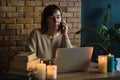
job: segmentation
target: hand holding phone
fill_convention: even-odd
[[[62,20],[60,24],[59,28],[62,34],[66,35],[68,32],[68,27],[65,20]]]

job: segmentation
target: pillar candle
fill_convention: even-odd
[[[47,79],[52,79],[53,80],[57,78],[57,66],[55,65],[48,65],[47,68]]]
[[[99,55],[98,58],[98,64],[99,72],[103,73],[107,73],[107,56],[103,55]]]
[[[108,72],[114,72],[114,55],[109,54],[108,57]]]
[[[38,78],[41,80],[45,80],[46,78],[46,64],[42,63],[44,62],[42,60],[40,64],[37,64],[37,69],[38,73],[36,74],[38,74]]]

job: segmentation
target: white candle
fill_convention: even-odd
[[[38,77],[40,80],[45,80],[46,78],[46,64],[42,63],[44,62],[42,60],[40,64],[37,64]]]
[[[55,65],[48,65],[47,68],[47,79],[56,79],[57,77],[57,66]]]
[[[103,73],[107,73],[107,56],[103,55],[99,55],[98,58],[98,67],[100,72]]]

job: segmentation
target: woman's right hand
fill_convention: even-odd
[[[67,35],[68,33],[68,26],[65,20],[62,19],[60,26],[62,26],[61,31],[61,32],[63,35]]]

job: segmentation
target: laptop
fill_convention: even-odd
[[[85,71],[88,69],[90,61],[91,61],[92,54],[93,50],[93,47],[82,47],[78,48],[58,48],[56,51],[55,64],[56,62],[57,68],[57,72],[60,73],[72,72]]]

